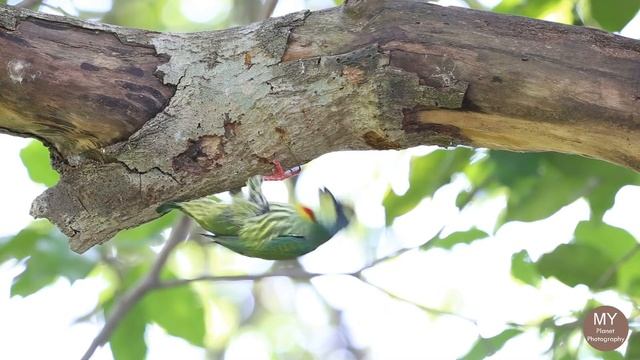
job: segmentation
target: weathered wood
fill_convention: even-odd
[[[348,2],[347,7],[315,12],[304,12],[224,31],[187,34],[150,33],[0,7],[0,127],[12,132],[40,138],[55,150],[54,164],[62,176],[60,183],[35,200],[32,214],[53,220],[71,238],[71,248],[81,252],[112,237],[117,231],[156,218],[155,206],[170,199],[188,199],[237,187],[250,175],[270,170],[269,159],[278,158],[288,165],[303,163],[329,151],[352,149],[399,149],[421,144],[464,145],[526,151],[552,150],[595,157],[640,170],[640,42],[593,29],[416,2],[371,0]]]
[[[13,31],[0,31],[0,64],[5,65],[0,76],[0,85],[3,90],[0,94],[0,126],[11,131],[38,136],[54,146],[62,156],[67,157],[85,150],[94,149],[126,139],[165,107],[175,90],[171,85],[165,85],[154,74],[158,66],[166,62],[167,58],[156,53],[153,47],[124,43],[111,33],[80,28],[70,24],[33,18],[27,18],[17,23]]]

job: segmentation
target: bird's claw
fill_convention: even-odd
[[[287,179],[300,173],[301,169],[301,166],[296,166],[292,168],[285,171],[281,164],[278,160],[273,160],[274,169],[271,175],[263,176],[264,181],[278,181]]]

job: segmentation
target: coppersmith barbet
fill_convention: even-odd
[[[272,260],[292,259],[311,252],[331,238],[349,223],[348,214],[352,212],[335,198],[327,188],[319,190],[319,208],[316,212],[298,203],[294,204],[270,202],[264,197],[261,188],[263,180],[279,180],[298,174],[300,167],[284,171],[278,162],[274,162],[276,169],[271,176],[253,176],[247,180],[248,194],[247,198],[241,193],[233,195],[231,203],[224,203],[214,195],[186,202],[170,202],[159,207],[157,212],[164,213],[175,208],[185,213],[199,223],[202,228],[212,233],[204,235],[212,238],[214,242],[242,255]]]

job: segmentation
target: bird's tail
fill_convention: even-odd
[[[173,202],[167,202],[163,204],[156,208],[156,212],[161,213],[159,214],[164,214],[174,209],[181,209],[181,207],[179,203]]]
[[[172,201],[164,203],[157,208],[156,211],[161,214],[166,213],[174,209],[178,209],[186,213],[197,221],[201,218],[197,215],[203,215],[199,212],[205,211],[211,206],[220,203],[221,201],[216,195],[210,195],[205,197],[185,202],[178,202]]]

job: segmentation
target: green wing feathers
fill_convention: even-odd
[[[262,176],[254,176],[247,181],[247,186],[249,190],[249,199],[243,197],[242,193],[234,195],[231,204],[222,202],[219,198],[213,195],[185,202],[169,202],[164,204],[157,208],[157,212],[165,213],[173,209],[177,209],[182,211],[192,218],[204,229],[217,235],[230,235],[237,236],[247,220],[265,213],[269,211],[269,205],[261,190]]]
[[[238,234],[240,238],[248,242],[253,242],[257,245],[261,245],[269,242],[278,236],[292,234],[299,235],[303,235],[303,229],[293,207],[287,204],[278,204],[274,203],[271,207],[270,211],[264,214],[247,219],[244,225],[240,230]]]

